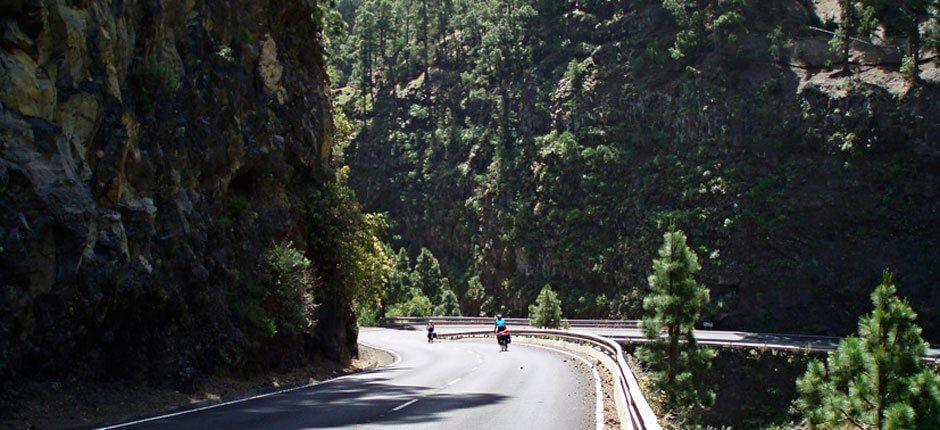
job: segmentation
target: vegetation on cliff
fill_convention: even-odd
[[[350,127],[342,161],[351,167],[350,182],[367,210],[388,213],[394,246],[415,255],[424,247],[434,253],[465,314],[501,312],[522,316],[547,282],[558,292],[566,316],[639,318],[648,288],[645,280],[662,231],[670,222],[687,232],[701,258],[700,280],[714,293],[702,316],[720,326],[759,331],[847,334],[865,308],[868,289],[886,266],[903,275],[900,292],[918,310],[927,336],[940,332],[936,313],[937,205],[938,128],[929,120],[937,111],[937,67],[932,61],[903,59],[935,48],[907,42],[934,31],[935,19],[900,14],[901,2],[850,2],[866,20],[842,23],[838,2],[712,0],[702,1],[480,1],[344,0],[337,3],[349,33],[334,37],[331,69],[337,105]],[[920,83],[901,75],[902,63],[918,65]],[[834,32],[845,41],[835,53],[829,47]],[[918,32],[904,32],[913,21],[924,23]],[[841,71],[846,51],[850,57],[849,75]]]

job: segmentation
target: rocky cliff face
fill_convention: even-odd
[[[230,316],[242,289],[251,277],[261,251],[278,239],[302,240],[306,230],[302,200],[308,188],[329,166],[332,126],[317,3],[313,0],[22,0],[0,4],[0,276],[0,373],[59,373],[77,367],[130,375],[139,373],[184,385],[200,372],[235,362],[246,340]]]

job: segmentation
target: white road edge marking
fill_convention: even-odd
[[[603,393],[600,376],[595,366],[586,359],[580,356],[570,352],[555,348],[546,346],[530,344],[525,344],[525,346],[540,348],[554,351],[578,359],[591,368],[595,383],[595,396],[596,400],[595,411],[595,420],[596,424],[595,428],[598,430],[603,430],[605,427],[603,400]]]
[[[97,428],[96,430],[108,430],[121,428],[144,423],[188,414],[258,399],[309,388],[319,385],[348,378],[360,374],[358,373],[353,373],[347,375],[290,388],[257,395],[253,396],[204,406],[172,413],[160,415],[128,422],[107,426]],[[401,356],[393,351],[388,349],[378,347],[361,342],[358,342],[362,345],[388,353],[394,357],[394,361],[390,364],[380,367],[392,367],[401,362]]]
[[[462,380],[462,378],[457,378],[453,380],[446,384],[448,386],[452,385]]]
[[[398,411],[418,401],[420,399],[413,399],[409,401],[392,409],[393,413],[395,411]]]
[[[394,359],[392,363],[380,367],[393,367],[400,363],[402,360],[401,356],[397,353],[389,349],[379,347],[363,342],[357,342],[361,345],[388,353],[393,356]]]

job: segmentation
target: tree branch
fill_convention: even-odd
[[[857,421],[850,416],[849,415],[844,409],[840,408],[839,409],[839,410],[845,417],[848,420],[858,429],[867,430],[867,427]]]

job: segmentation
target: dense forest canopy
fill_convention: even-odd
[[[339,0],[332,19],[330,68],[338,129],[337,160],[351,167],[350,182],[367,210],[387,213],[391,224],[390,246],[414,257],[425,247],[435,256],[466,314],[504,312],[521,317],[547,282],[558,292],[568,317],[639,317],[649,266],[664,230],[671,222],[686,231],[702,260],[702,280],[713,292],[702,318],[732,328],[846,334],[866,307],[868,289],[886,266],[898,273],[902,290],[919,312],[927,334],[937,333],[937,205],[938,143],[936,65],[929,57],[935,52],[936,2],[693,0],[567,1],[543,0]]]

